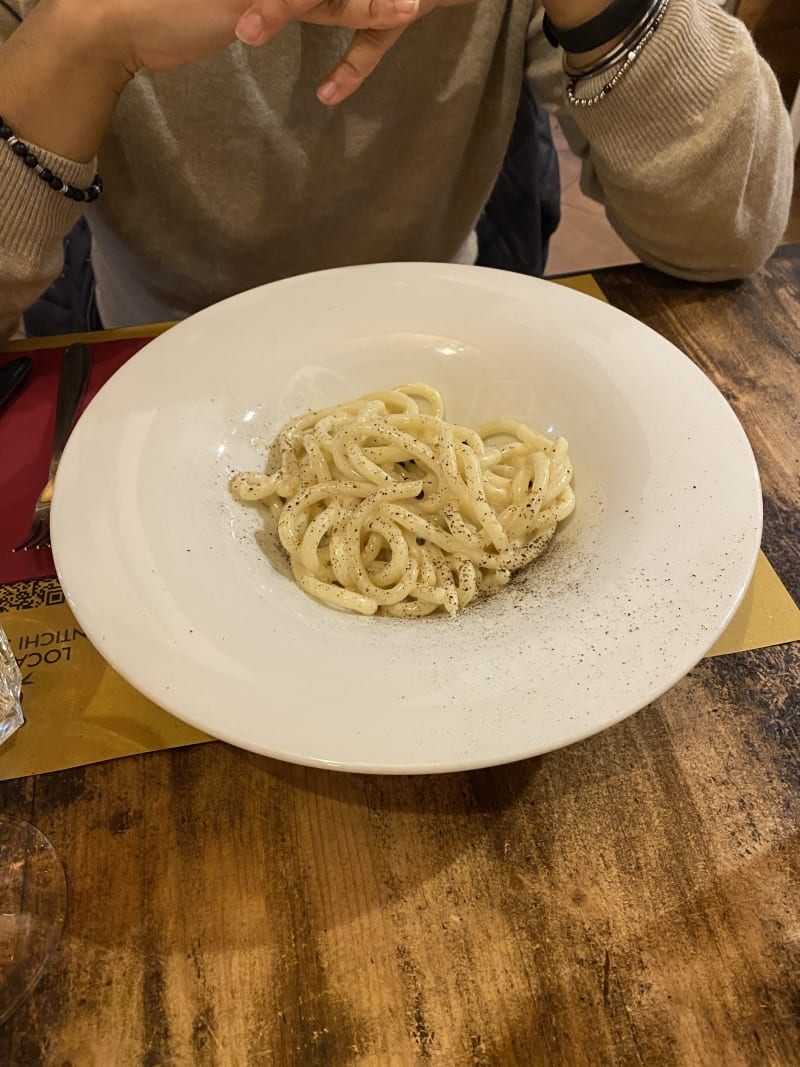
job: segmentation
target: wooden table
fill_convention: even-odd
[[[130,758],[0,785],[0,811],[33,822],[50,838],[63,860],[69,885],[68,920],[58,956],[28,1002],[0,1031],[2,1064],[95,1067],[198,1065],[473,1065],[758,1066],[800,1064],[800,648],[797,644],[706,660],[661,700],[631,719],[582,744],[516,765],[443,777],[391,778],[345,775],[279,764],[218,743]],[[596,275],[608,298],[681,345],[725,391],[749,432],[762,471],[766,513],[764,548],[795,599],[800,598],[800,536],[797,433],[800,407],[800,247],[782,250],[758,277],[741,285],[694,287],[633,266]]]

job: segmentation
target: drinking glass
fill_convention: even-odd
[[[65,916],[66,884],[62,864],[51,844],[41,832],[28,823],[0,816],[0,1023],[6,1020],[29,995],[40,978],[58,946]],[[18,666],[4,631],[0,627],[0,746],[25,724],[21,708],[21,678]],[[4,752],[0,747],[0,768]]]

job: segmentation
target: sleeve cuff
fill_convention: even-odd
[[[738,21],[726,15],[710,0],[672,0],[660,25],[635,62],[610,94],[592,107],[570,107],[570,114],[589,142],[602,149],[602,155],[614,170],[624,172],[642,165],[642,143],[649,146],[651,155],[656,155],[662,149],[679,153],[696,141],[700,128],[708,125],[709,108],[714,107],[715,113],[739,106],[738,102],[724,97],[720,88],[730,82],[730,72],[739,52],[743,67],[753,67],[753,58],[746,30]],[[607,72],[580,82],[579,96],[592,96],[601,90],[610,77]],[[725,128],[725,123],[718,123],[716,129]]]
[[[64,237],[83,213],[85,205],[71,200],[50,188],[12,153],[5,144],[0,144],[0,186],[3,190],[3,204],[0,214],[4,248],[27,260],[36,260],[40,249]],[[43,166],[49,169],[66,183],[82,188],[90,185],[96,173],[96,160],[80,163],[62,158],[35,145],[30,146]]]

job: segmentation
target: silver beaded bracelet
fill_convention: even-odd
[[[647,12],[619,46],[592,67],[583,70],[572,67],[564,56],[564,70],[571,78],[566,90],[568,102],[574,107],[583,108],[596,105],[610,93],[633,65],[661,23],[668,7],[669,0],[654,0]],[[580,97],[575,94],[580,82],[614,67],[619,67],[610,79],[600,90],[590,97]]]

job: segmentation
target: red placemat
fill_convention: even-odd
[[[25,384],[0,411],[0,569],[0,585],[21,580],[52,576],[56,573],[50,549],[14,553],[12,549],[26,537],[36,499],[47,479],[54,428],[56,400],[63,348],[48,348],[24,353],[33,360],[33,368]],[[148,337],[92,343],[93,366],[83,408],[119,367],[147,343]],[[0,355],[0,364],[12,360],[14,355]]]

